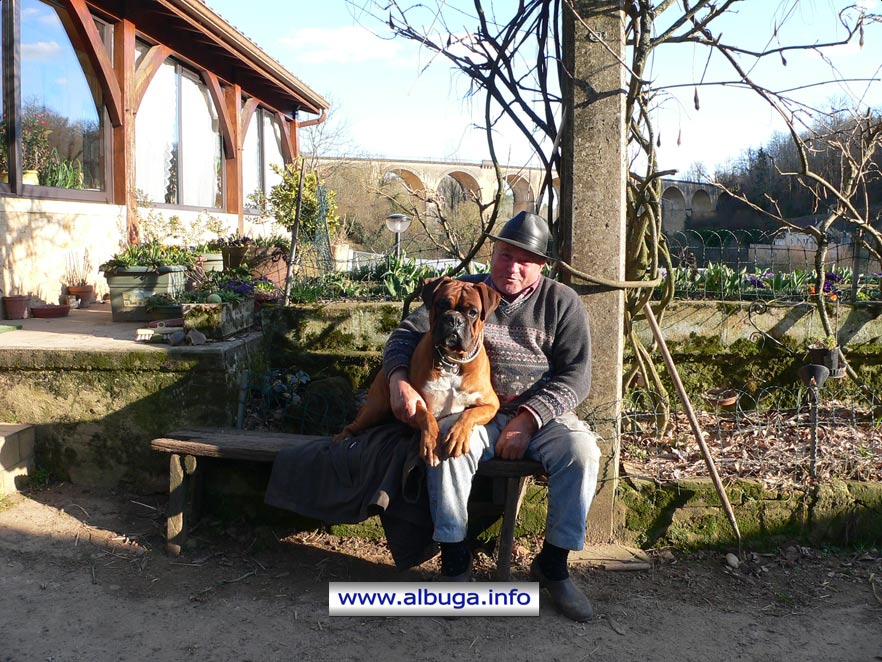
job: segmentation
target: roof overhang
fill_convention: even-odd
[[[167,45],[191,63],[212,72],[227,83],[240,85],[243,91],[290,117],[297,111],[318,115],[329,108],[328,102],[200,0],[137,0],[133,2],[122,0],[88,0],[89,4],[114,16],[131,20],[137,31],[146,37]]]

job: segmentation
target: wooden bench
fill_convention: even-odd
[[[151,449],[169,454],[169,497],[167,513],[167,553],[176,556],[180,554],[187,538],[189,524],[199,516],[202,472],[199,458],[272,462],[279,450],[315,440],[316,436],[227,429],[198,429],[176,430],[151,442]],[[506,581],[510,578],[511,556],[517,517],[526,488],[527,478],[543,474],[541,463],[527,460],[514,461],[494,459],[479,465],[478,474],[493,479],[493,502],[502,506],[502,523],[497,545],[497,580]]]

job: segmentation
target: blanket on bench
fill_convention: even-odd
[[[403,570],[418,565],[437,553],[437,544],[432,541],[432,522],[425,485],[425,467],[418,455],[418,433],[401,423],[391,423],[370,429],[359,435],[341,442],[333,442],[330,437],[321,437],[307,443],[280,450],[276,456],[265,498],[267,504],[330,523],[357,523],[379,514],[396,567]]]

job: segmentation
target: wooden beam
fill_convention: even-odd
[[[259,100],[253,97],[250,97],[243,106],[240,121],[239,146],[240,150],[243,146],[244,140],[251,120],[259,105]]]
[[[138,67],[134,74],[134,111],[136,112],[151,81],[162,65],[172,52],[170,48],[162,44],[158,44],[150,48]]]
[[[233,135],[233,127],[227,107],[223,91],[218,78],[215,74],[203,69],[202,76],[217,111],[226,159],[231,159],[235,158],[235,153]]]
[[[234,148],[231,152],[233,157],[225,162],[225,177],[226,207],[227,212],[237,214],[238,218],[237,228],[240,234],[244,231],[244,209],[242,185],[242,162],[241,95],[241,89],[237,84],[224,88],[225,96],[224,102],[231,127],[231,136]]]
[[[281,112],[276,112],[275,115],[280,126],[281,136],[281,147],[283,163],[292,163],[295,159],[296,153],[292,141],[291,130],[292,128],[286,117]]]
[[[120,126],[114,126],[112,134],[112,180],[113,202],[126,208],[127,239],[130,244],[137,242],[139,235],[136,189],[135,148],[135,105],[134,101],[135,51],[136,32],[134,24],[124,18],[114,28],[114,66],[123,101],[123,120]]]
[[[63,4],[71,18],[73,26],[85,46],[84,50],[98,78],[99,84],[105,97],[104,101],[113,127],[120,127],[123,121],[123,106],[122,93],[117,79],[115,75],[113,64],[92,16],[84,0],[63,0]]]

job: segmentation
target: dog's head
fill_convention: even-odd
[[[486,317],[495,310],[501,299],[501,295],[484,283],[469,283],[444,276],[424,281],[422,296],[430,315],[430,324],[434,346],[447,355],[462,356],[471,352],[480,336]]]

